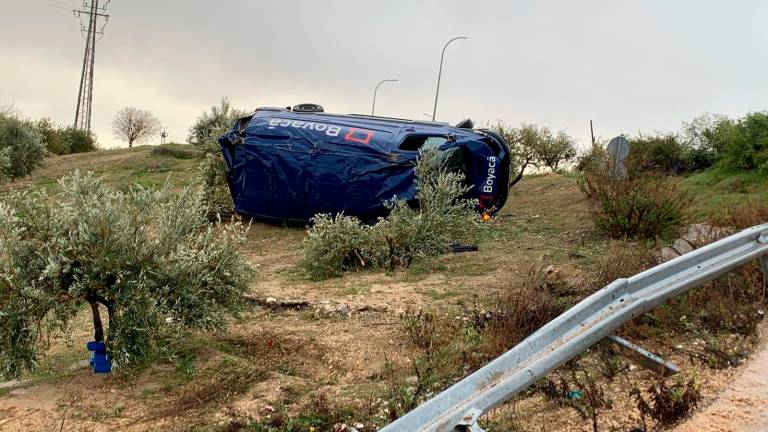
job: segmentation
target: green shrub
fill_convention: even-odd
[[[69,153],[69,148],[59,139],[58,128],[56,124],[49,118],[42,118],[35,123],[35,126],[39,132],[43,135],[48,153],[52,155],[61,155]]]
[[[158,354],[163,354],[169,340],[176,339],[193,330],[212,330],[224,327],[226,315],[238,312],[250,270],[236,248],[245,235],[241,224],[209,225],[201,199],[189,190],[177,195],[165,189],[149,190],[138,187],[123,192],[114,190],[93,175],[76,173],[60,180],[61,191],[52,196],[43,191],[29,191],[13,193],[0,202],[0,353],[0,375],[13,377],[35,366],[52,337],[62,336],[71,331],[67,324],[88,304],[92,312],[95,341],[104,340],[117,368],[126,368],[144,364]],[[101,323],[100,308],[107,308],[109,326],[106,334]]]
[[[155,147],[151,150],[151,154],[154,156],[166,157],[176,159],[184,160],[199,159],[203,154],[199,150],[186,148],[187,146],[180,144],[169,143],[171,144]]]
[[[304,254],[300,264],[312,278],[319,279],[337,276],[348,270],[367,267],[377,267],[391,270],[399,266],[408,266],[416,260],[445,253],[451,244],[461,242],[478,242],[483,230],[482,220],[474,209],[476,202],[458,198],[468,191],[461,174],[448,171],[438,151],[423,152],[416,167],[418,186],[417,197],[420,209],[412,209],[403,199],[387,203],[391,213],[372,226],[363,225],[358,219],[342,215],[318,215],[312,220],[314,224],[304,242]]]
[[[98,149],[94,137],[90,133],[70,127],[58,129],[57,134],[59,139],[67,150],[67,154],[81,153],[94,151]]]
[[[196,121],[191,128],[187,141],[194,146],[210,150],[218,151],[217,139],[228,131],[237,120],[247,115],[246,111],[233,108],[228,98],[223,97],[218,106],[212,106],[210,112],[204,112]]]
[[[665,174],[673,174],[688,170],[685,158],[685,149],[678,141],[676,135],[669,133],[658,133],[655,135],[645,135],[641,134],[637,137],[630,138],[630,151],[628,163],[646,171],[654,171]]]
[[[17,178],[30,174],[35,168],[41,164],[46,152],[44,136],[39,132],[31,122],[12,117],[0,116],[0,167],[2,171],[0,178]]]
[[[681,190],[674,178],[640,174],[624,179],[615,178],[601,171],[585,172],[579,180],[579,185],[582,191],[587,197],[591,216],[597,228],[613,238],[646,239],[671,238],[686,221],[686,209],[691,201],[685,192]]]
[[[747,114],[744,118],[737,120],[725,120],[718,124],[713,139],[713,144],[718,154],[721,165],[728,168],[749,170],[760,168],[768,159],[768,114],[760,112]]]
[[[35,124],[36,129],[45,137],[46,149],[50,155],[64,155],[68,154],[88,152],[97,150],[96,142],[94,136],[88,132],[77,129],[73,127],[59,127],[48,118],[44,118],[37,121]]]
[[[341,276],[345,270],[374,265],[375,257],[382,253],[377,248],[382,247],[372,237],[372,228],[361,223],[359,219],[341,214],[335,216],[320,214],[313,219],[313,226],[304,242],[304,252],[301,265],[311,278],[318,279]]]

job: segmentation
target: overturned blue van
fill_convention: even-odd
[[[409,200],[415,204],[416,188],[414,168],[420,149],[435,148],[444,153],[449,167],[464,173],[467,185],[472,186],[466,197],[478,200],[478,211],[492,214],[502,208],[507,199],[509,179],[509,150],[503,138],[489,130],[473,130],[469,120],[455,128],[446,124],[367,116],[326,114],[318,105],[300,105],[293,108],[259,108],[252,115],[241,119],[219,141],[227,169],[227,177],[236,212],[250,217],[282,223],[307,222],[318,213],[342,213],[370,221],[388,213],[384,203],[394,198]]]

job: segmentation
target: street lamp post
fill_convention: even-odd
[[[439,94],[440,89],[440,85],[444,56],[446,49],[453,41],[461,39],[468,39],[464,35],[459,37],[455,37],[447,42],[444,47],[442,51],[439,72],[438,76],[436,93],[434,107],[432,117],[432,121],[434,122],[436,117],[436,113]]]
[[[375,88],[373,95],[373,99],[371,115],[373,116],[375,111],[376,98],[378,89],[383,83],[388,82],[396,82],[399,80],[397,79],[385,79],[378,83]]]

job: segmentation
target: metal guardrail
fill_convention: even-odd
[[[444,432],[458,430],[481,431],[477,423],[478,418],[526,388],[547,374],[610,335],[622,325],[656,307],[669,299],[715,278],[759,257],[764,271],[768,271],[768,224],[763,224],[743,231],[705,246],[629,278],[617,280],[587,298],[541,328],[522,342],[485,366],[381,430],[381,432]]]

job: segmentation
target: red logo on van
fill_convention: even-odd
[[[344,139],[347,141],[368,145],[372,138],[374,133],[373,131],[354,128],[350,128]]]

